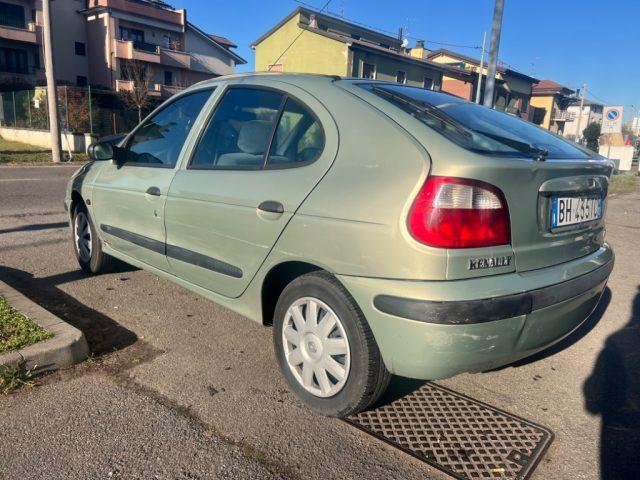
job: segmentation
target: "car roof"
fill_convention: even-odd
[[[227,75],[205,80],[198,83],[189,88],[211,85],[212,86],[222,82],[240,83],[244,80],[249,79],[272,80],[280,82],[288,82],[296,84],[303,84],[308,82],[313,83],[324,80],[328,83],[338,80],[343,80],[346,78],[340,76],[319,74],[303,73],[258,72],[253,73],[238,73]]]

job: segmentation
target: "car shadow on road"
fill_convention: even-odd
[[[35,278],[31,273],[5,266],[0,265],[0,279],[39,305],[83,332],[87,340],[91,354],[97,356],[119,350],[135,343],[138,338],[135,333],[125,328],[109,317],[85,305],[59,288],[61,284],[85,279],[87,275],[78,270],[42,278]]]
[[[602,480],[626,480],[637,479],[640,474],[640,285],[632,304],[631,317],[625,326],[608,337],[591,374],[583,386],[586,408],[590,413],[601,416],[600,457],[600,471]]]
[[[63,222],[57,222],[37,224],[32,224],[0,229],[0,234],[4,234],[18,232],[31,231],[35,231],[53,229],[58,229],[68,227],[69,223],[65,221]]]

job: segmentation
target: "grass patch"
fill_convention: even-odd
[[[609,193],[629,193],[637,191],[640,191],[640,176],[638,176],[638,166],[635,166],[628,172],[612,175],[609,189]]]
[[[4,139],[0,137],[0,165],[38,165],[53,164],[51,151],[45,148],[19,142]],[[83,153],[74,153],[72,163],[86,163],[89,157]],[[63,149],[63,160],[68,155]]]
[[[52,334],[48,332],[9,305],[4,298],[0,297],[0,353],[18,349],[52,337]]]
[[[13,367],[0,367],[0,393],[7,395],[11,393],[15,390],[24,386],[34,387],[36,382],[32,380],[33,376],[32,370],[27,370],[23,362],[17,366]]]

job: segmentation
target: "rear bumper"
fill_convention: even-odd
[[[562,339],[580,325],[589,315],[597,304],[613,267],[614,256],[610,246],[606,245],[590,255],[564,264],[531,272],[509,274],[470,280],[430,282],[387,280],[344,276],[339,277],[363,310],[376,339],[386,365],[392,373],[413,378],[432,379],[448,377],[462,372],[481,371],[504,365],[537,352]]]

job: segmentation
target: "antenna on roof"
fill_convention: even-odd
[[[340,16],[343,17],[344,17],[344,12],[345,8],[346,0],[340,0]]]

